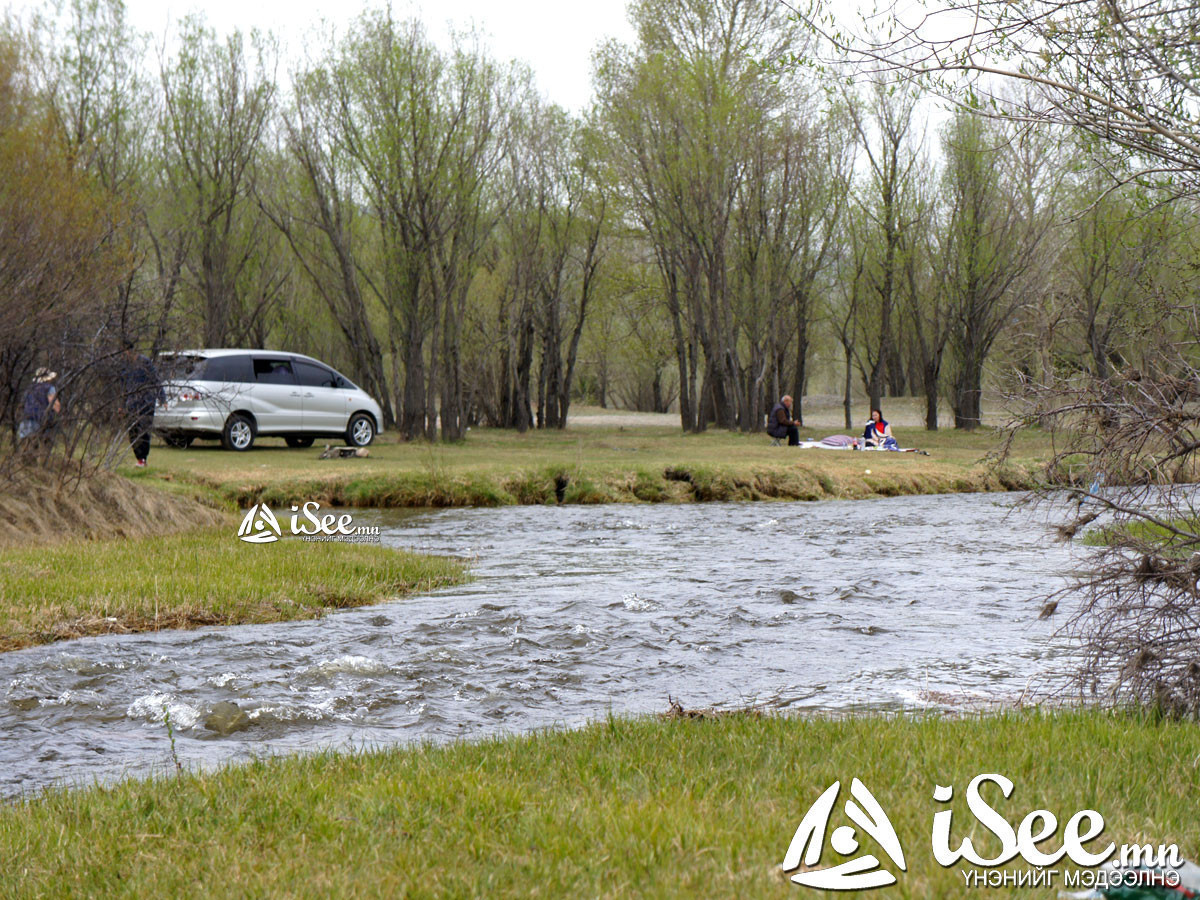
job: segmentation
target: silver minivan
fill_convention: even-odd
[[[159,357],[160,374],[165,378],[166,405],[156,410],[153,427],[169,446],[186,447],[196,438],[220,439],[225,448],[242,452],[251,448],[257,436],[281,436],[292,447],[309,447],[317,438],[336,437],[355,447],[367,446],[382,429],[382,410],[375,400],[338,372],[315,359],[300,354],[254,350],[206,349],[164,354]]]

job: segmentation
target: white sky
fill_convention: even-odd
[[[608,36],[632,43],[634,33],[625,16],[626,0],[594,0],[586,5],[542,0],[421,0],[396,2],[392,6],[396,18],[419,17],[439,44],[448,45],[450,29],[465,30],[475,26],[493,57],[502,60],[519,59],[534,69],[541,91],[555,102],[575,112],[584,108],[591,95],[591,52]],[[302,58],[306,52],[323,49],[304,46],[323,19],[341,29],[366,8],[380,8],[383,4],[352,0],[336,3],[309,0],[204,0],[200,2],[168,0],[126,0],[128,20],[135,29],[150,32],[158,44],[183,16],[199,10],[218,33],[255,28],[273,31],[283,41],[283,70],[288,69],[288,60]],[[40,5],[24,0],[14,5],[23,10]]]

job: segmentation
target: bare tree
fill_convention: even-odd
[[[1024,425],[1032,421],[1052,431],[1057,451],[1050,467],[1053,487],[1047,498],[1071,511],[1072,520],[1059,531],[1068,539],[1102,514],[1103,527],[1091,531],[1091,555],[1069,593],[1080,601],[1068,613],[1067,630],[1078,639],[1085,655],[1079,677],[1086,695],[1116,702],[1155,705],[1172,714],[1200,714],[1200,531],[1196,489],[1190,484],[1197,476],[1195,455],[1200,446],[1200,373],[1180,355],[1181,347],[1161,344],[1148,371],[1125,371],[1104,379],[1092,378],[1028,385],[1017,410]],[[1167,318],[1196,315],[1178,308],[1167,311]],[[1055,597],[1044,613],[1052,615],[1059,600]],[[1176,328],[1162,320],[1163,334]]]
[[[880,408],[890,361],[898,342],[899,296],[905,234],[917,224],[919,213],[912,200],[913,173],[920,160],[919,141],[913,134],[917,96],[910,91],[893,94],[878,84],[871,89],[866,107],[856,100],[848,105],[868,166],[866,181],[860,187],[856,201],[863,213],[862,226],[870,228],[870,234],[863,232],[858,236],[867,238],[864,275],[870,291],[859,296],[854,325],[860,331],[855,341],[856,357],[872,408]]]
[[[401,432],[408,438],[422,435],[450,440],[461,438],[467,425],[461,349],[468,298],[482,253],[507,203],[493,192],[510,149],[507,138],[518,104],[508,102],[518,89],[516,73],[499,68],[477,47],[460,45],[445,55],[428,40],[419,22],[396,22],[388,11],[365,15],[342,44],[330,68],[338,109],[338,144],[354,165],[355,176],[377,224],[381,263],[367,282],[397,329],[405,383],[400,418]]]
[[[297,262],[330,312],[330,318],[343,337],[343,346],[351,362],[351,372],[382,405],[385,427],[395,426],[391,391],[384,368],[382,347],[372,324],[360,266],[368,223],[353,198],[355,181],[352,165],[338,141],[338,108],[326,70],[316,69],[295,75],[293,86],[293,108],[282,117],[286,148],[297,169],[297,189],[284,180],[273,192],[260,192],[260,204],[287,241]]]
[[[167,213],[190,238],[183,262],[200,306],[199,334],[207,347],[246,342],[262,344],[265,339],[267,312],[279,299],[288,274],[278,236],[256,204],[254,190],[275,90],[265,47],[257,39],[248,53],[242,33],[235,32],[221,42],[200,19],[188,18],[182,24],[177,54],[162,66],[161,78],[164,106],[161,124],[161,151],[172,210]]]
[[[880,79],[913,79],[953,103],[971,108],[977,114],[1021,120],[1034,124],[1067,126],[1096,137],[1091,154],[1113,166],[1114,181],[1153,184],[1171,196],[1194,195],[1200,187],[1200,145],[1194,125],[1200,115],[1200,90],[1193,75],[1200,65],[1200,47],[1194,39],[1196,9],[1189,3],[1169,5],[1113,0],[948,0],[931,9],[884,2],[865,22],[889,21],[887,34],[847,27],[832,18],[817,0],[787,5],[835,51],[829,61]]]

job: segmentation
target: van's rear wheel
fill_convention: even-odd
[[[355,447],[366,447],[373,441],[375,434],[375,427],[373,419],[369,415],[362,413],[356,413],[350,420],[348,424],[345,438],[347,445]]]
[[[253,421],[244,415],[236,413],[227,418],[222,434],[222,443],[226,450],[241,451],[249,450],[253,445],[255,438],[255,430]]]
[[[286,437],[285,440],[288,447],[298,449],[311,447],[314,442],[313,437]]]

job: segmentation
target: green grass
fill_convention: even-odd
[[[1083,534],[1083,544],[1090,546],[1106,546],[1129,542],[1141,545],[1147,543],[1157,547],[1160,552],[1173,557],[1189,557],[1195,552],[1197,542],[1194,536],[1200,534],[1200,520],[1190,519],[1174,519],[1166,521],[1169,528],[1155,522],[1136,520],[1125,522],[1118,526],[1107,526],[1090,529]],[[1185,533],[1179,535],[1172,528]]]
[[[291,538],[265,545],[248,544],[236,539],[236,521],[225,527],[147,538],[82,541],[0,550],[0,651],[104,632],[140,631],[222,624],[260,623],[319,617],[331,608],[372,604],[463,579],[465,567],[456,560],[425,556],[368,544],[310,543]]]
[[[995,792],[988,799],[1015,826],[1031,809],[1048,808],[1059,818],[1059,834],[1041,849],[1059,847],[1066,818],[1083,807],[1099,810],[1108,822],[1103,841],[1177,843],[1188,858],[1200,851],[1200,817],[1196,813],[1200,727],[1098,712],[1060,711],[951,719],[932,717],[790,718],[737,715],[704,720],[646,718],[601,722],[577,731],[349,755],[326,754],[265,760],[208,773],[45,794],[0,810],[0,854],[6,863],[5,892],[14,897],[140,896],[383,897],[667,897],[786,898],[818,895],[787,883],[777,869],[802,815],[835,779],[844,784],[831,828],[848,821],[843,810],[852,777],[860,777],[888,813],[905,849],[908,867],[896,886],[863,896],[919,898],[1054,896],[1055,891],[966,888],[959,870],[938,867],[930,852],[934,784],[955,785],[953,846],[970,834],[981,852],[993,856],[999,845],[968,815],[963,798],[969,779],[983,772],[1003,773],[1017,784],[1008,801]],[[884,855],[861,833],[864,849]]]
[[[273,505],[313,499],[329,504],[390,507],[493,506],[523,503],[566,503],[855,498],[908,494],[1021,489],[1033,486],[1050,451],[1049,438],[1037,432],[1020,436],[1008,465],[996,470],[985,458],[998,446],[999,438],[991,429],[973,432],[906,430],[899,435],[905,445],[926,448],[931,455],[839,452],[772,447],[768,437],[711,430],[694,436],[669,427],[584,427],[562,431],[530,431],[525,434],[495,429],[474,429],[456,444],[402,443],[388,433],[372,446],[367,459],[319,460],[319,447],[293,451],[276,439],[264,439],[249,453],[230,453],[204,441],[184,450],[155,448],[149,470],[124,470],[130,477],[152,483],[198,485],[243,508],[261,500]],[[805,429],[805,437],[817,438],[841,429]]]

